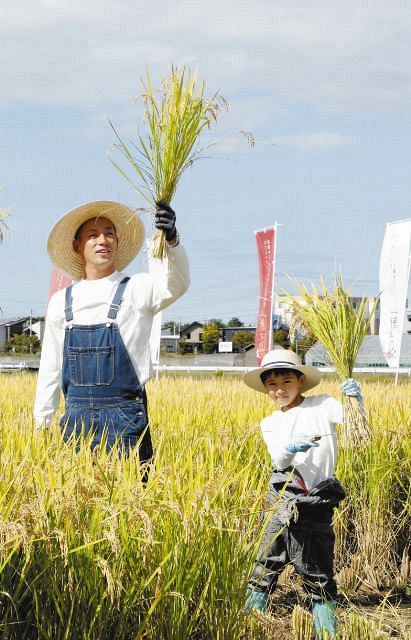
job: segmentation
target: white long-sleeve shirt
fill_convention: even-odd
[[[336,425],[343,422],[343,408],[341,403],[334,398],[325,394],[305,397],[303,402],[298,406],[283,412],[279,410],[262,420],[261,425],[262,434],[275,468],[279,470],[283,470],[291,466],[296,468],[301,475],[308,489],[312,488],[322,481],[333,476],[337,459],[337,442]],[[286,446],[292,441],[297,441],[306,439],[317,435],[324,435],[319,441],[319,447],[312,447],[307,452],[294,454],[286,451]]]
[[[126,288],[116,321],[122,338],[130,357],[141,386],[149,379],[152,372],[151,357],[149,341],[153,318],[156,313],[165,308],[185,293],[189,285],[189,269],[187,256],[183,246],[179,245],[169,250],[168,266],[165,277],[160,274],[142,273],[131,276]],[[49,425],[59,405],[62,381],[63,350],[66,324],[64,311],[65,305],[65,290],[59,290],[49,301],[34,408],[34,414],[37,425]],[[73,304],[73,324],[90,325],[106,322],[109,308],[119,283],[125,277],[124,273],[116,271],[110,276],[95,280],[82,280],[74,285],[72,290]]]

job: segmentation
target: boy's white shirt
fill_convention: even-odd
[[[303,478],[307,488],[311,489],[322,481],[333,476],[337,459],[337,448],[336,425],[343,422],[343,408],[341,402],[332,397],[325,394],[305,397],[303,402],[298,406],[284,412],[278,410],[261,421],[261,431],[273,463],[276,469],[283,470],[291,466],[296,468]],[[312,447],[305,453],[287,453],[286,448],[288,443],[319,435],[325,435],[331,433],[335,435],[323,437],[319,442],[319,447]]]
[[[142,273],[131,276],[124,293],[124,297],[116,319],[124,343],[132,362],[141,385],[145,384],[152,374],[150,347],[149,340],[153,318],[156,313],[165,308],[186,292],[190,281],[187,255],[181,244],[169,251],[167,276],[157,277],[149,273]],[[63,349],[66,323],[64,314],[65,300],[65,289],[54,294],[49,303],[34,408],[34,415],[37,426],[49,425],[59,405],[62,380]],[[107,277],[96,280],[82,280],[73,286],[73,324],[92,325],[106,322],[109,308],[119,283],[126,275],[117,271]]]

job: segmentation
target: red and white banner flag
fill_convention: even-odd
[[[259,265],[260,287],[258,320],[255,338],[255,346],[257,362],[259,366],[263,357],[271,348],[272,344],[272,324],[273,302],[274,270],[275,254],[276,226],[261,230],[255,232],[257,247]]]
[[[51,297],[58,291],[71,285],[73,281],[67,276],[62,273],[58,268],[53,265],[52,270],[50,284],[48,299],[48,303]]]

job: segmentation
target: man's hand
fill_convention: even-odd
[[[172,208],[167,204],[161,200],[156,202],[155,227],[165,232],[166,240],[171,241],[175,239],[176,235],[176,215]]]
[[[310,448],[319,446],[319,442],[312,441],[306,440],[302,440],[298,441],[293,441],[288,444],[285,448],[287,452],[292,453],[307,452]]]

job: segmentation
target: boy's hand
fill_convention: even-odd
[[[359,403],[363,404],[363,399],[359,382],[352,378],[350,378],[341,383],[341,390],[346,396],[358,398],[357,399]]]
[[[307,452],[310,448],[319,446],[319,442],[312,441],[306,440],[301,440],[297,441],[293,441],[288,444],[285,448],[287,452],[292,453]]]

